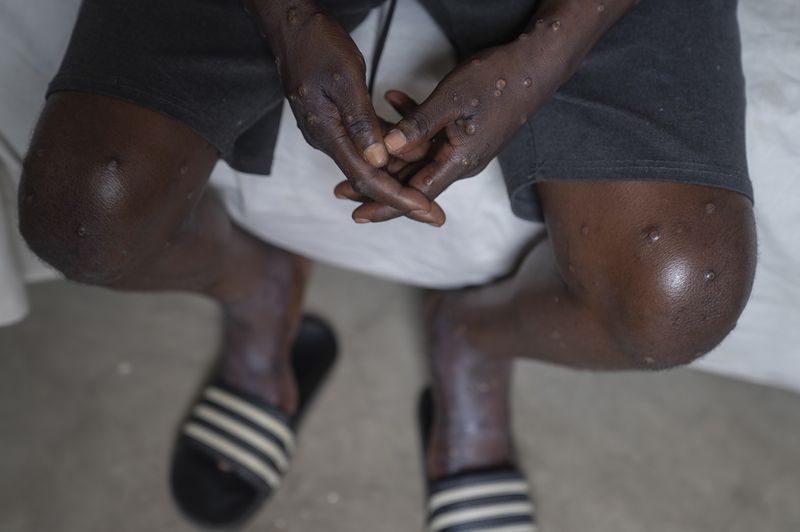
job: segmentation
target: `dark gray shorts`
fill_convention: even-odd
[[[591,52],[577,72],[515,137],[499,156],[515,215],[528,219],[541,218],[534,183],[549,180],[656,180],[722,187],[752,197],[745,152],[744,129],[745,97],[735,0],[642,0],[641,4],[613,28]],[[64,61],[47,94],[69,90],[86,91],[124,99],[173,117],[206,138],[232,167],[249,173],[269,174],[281,113],[283,96],[272,59],[252,17],[244,12],[238,0],[84,0]],[[532,16],[538,0],[422,0],[463,58],[481,49],[513,40]],[[319,2],[352,30],[380,0],[328,0]]]

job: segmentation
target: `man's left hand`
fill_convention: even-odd
[[[443,79],[428,99],[419,106],[414,106],[385,138],[386,147],[394,157],[410,162],[419,162],[420,153],[427,153],[418,170],[409,178],[407,183],[433,200],[457,180],[475,175],[484,169],[551,92],[537,81],[537,74],[530,61],[520,65],[510,45],[486,50],[455,69]],[[381,203],[367,201],[352,214],[354,218],[376,222],[389,220],[403,215],[399,211]],[[361,199],[344,184],[337,187],[337,195],[355,199]],[[405,99],[411,100],[399,91],[393,91],[396,99],[398,93]]]

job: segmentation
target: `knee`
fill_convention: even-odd
[[[153,198],[148,198],[144,190],[138,189],[134,184],[146,182],[135,168],[128,168],[113,156],[103,160],[86,155],[79,159],[43,149],[34,145],[25,161],[19,191],[19,231],[32,251],[71,280],[90,284],[111,285],[131,272],[141,258],[151,252],[161,238],[153,224]],[[82,150],[83,155],[93,150]]]
[[[619,256],[607,261],[600,274],[588,282],[595,287],[594,305],[602,316],[613,346],[631,368],[665,369],[688,364],[711,350],[725,338],[734,327],[748,300],[754,276],[756,251],[754,224],[751,210],[746,210],[736,219],[730,219],[722,234],[709,235],[702,232],[676,231],[650,227],[642,231],[636,244],[637,252],[631,256]]]

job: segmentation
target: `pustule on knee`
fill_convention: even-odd
[[[741,293],[744,289],[740,276],[728,271],[717,261],[675,257],[645,279],[633,279],[628,287],[628,293],[620,296],[621,306],[614,325],[614,335],[622,351],[636,369],[666,369],[687,365],[708,353],[726,337],[734,327],[743,307]]]
[[[33,231],[48,233],[44,235],[29,232],[25,237],[29,246],[41,259],[60,272],[68,279],[80,283],[104,286],[113,286],[134,269],[133,253],[127,249],[124,240],[115,242],[106,235],[96,235],[92,229],[94,223],[77,221],[55,231],[49,224],[43,224]]]
[[[131,222],[125,223],[130,200],[118,174],[119,160],[112,158],[101,168],[91,173],[66,177],[58,170],[59,162],[34,160],[26,161],[19,191],[19,231],[32,251],[44,261],[72,280],[83,283],[105,285],[113,284],[131,270],[135,253],[132,243],[143,232]]]

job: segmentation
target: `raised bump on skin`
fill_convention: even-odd
[[[659,227],[655,225],[645,227],[642,231],[643,236],[644,235],[645,239],[651,243],[658,242],[662,236]]]

